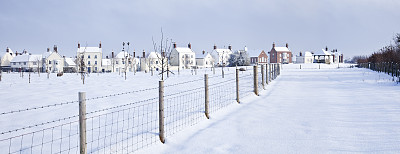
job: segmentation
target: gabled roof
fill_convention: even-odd
[[[304,56],[308,56],[306,57],[312,56],[312,53],[308,51],[306,51],[305,53],[304,51]]]
[[[185,47],[177,47],[173,49],[176,49],[177,52],[182,53],[193,53],[193,50],[189,48]]]
[[[201,54],[196,54],[196,59],[203,59],[207,56],[210,55],[211,57],[211,54],[207,52],[205,54],[199,53]]]
[[[65,58],[65,64],[69,66],[75,66],[76,64],[73,59],[74,58]]]
[[[331,55],[331,53],[330,52],[325,50],[326,49],[321,49],[320,51],[314,54],[315,55]]]
[[[129,53],[125,51],[122,51],[118,53],[115,58],[125,58],[126,56],[130,57]]]
[[[17,56],[16,56],[10,61],[13,62],[24,62],[33,61],[37,61],[42,59],[42,55],[34,55],[25,54]]]
[[[290,50],[286,47],[274,47],[275,51],[280,52],[290,52]]]
[[[45,58],[49,57],[52,53],[52,51],[48,52],[46,52],[42,54],[42,57]]]
[[[92,52],[90,53],[97,52],[102,52],[102,49],[98,47],[81,47],[77,49],[78,54],[79,53],[86,52]]]
[[[215,49],[212,51],[215,51],[219,53],[223,53],[221,52],[228,53],[232,53],[232,50],[228,49]]]
[[[147,57],[148,58],[161,58],[161,54],[157,52],[150,52]]]

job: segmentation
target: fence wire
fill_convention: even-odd
[[[159,107],[158,88],[149,88],[146,89],[85,99],[88,106],[86,122],[87,153],[131,153],[143,148],[147,147],[159,141]],[[69,117],[60,118],[7,131],[3,131],[0,135],[0,149],[6,153],[79,153],[79,115],[74,115]],[[193,80],[171,84],[164,85],[164,125],[166,138],[176,133],[196,124],[203,120],[207,119],[205,115],[205,82],[204,78],[199,78]],[[230,105],[236,103],[236,73],[227,71],[224,75],[220,74],[212,75],[208,78],[209,106],[209,113],[212,114]],[[254,95],[254,73],[252,69],[239,72],[239,100],[250,95]],[[257,86],[259,91],[263,90],[262,84],[262,73],[260,65],[257,71],[258,79]],[[272,77],[271,67],[264,67],[264,82]],[[4,112],[4,115],[21,112],[17,111]],[[64,103],[55,106],[65,105]],[[33,108],[28,110],[37,110]]]

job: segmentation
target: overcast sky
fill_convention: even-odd
[[[13,51],[20,51],[24,49],[32,53],[41,53],[46,52],[46,48],[57,45],[61,54],[69,57],[75,55],[78,41],[83,46],[97,46],[101,40],[104,55],[109,54],[113,49],[116,53],[122,50],[122,42],[130,41],[131,45],[130,52],[144,50],[149,51],[153,49],[152,37],[159,41],[161,26],[164,30],[164,35],[176,42],[178,46],[186,46],[190,42],[194,51],[199,53],[203,50],[211,51],[214,44],[220,47],[232,45],[234,49],[241,49],[245,46],[252,50],[270,50],[274,41],[279,46],[284,46],[287,42],[292,52],[297,55],[301,51],[315,51],[320,50],[326,46],[330,49],[337,49],[343,52],[346,58],[356,55],[367,55],[390,43],[394,34],[400,33],[400,0],[254,0],[123,0],[62,0],[0,0],[0,51],[5,52],[6,47],[10,47]]]

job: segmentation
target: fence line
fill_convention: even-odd
[[[386,62],[374,63],[368,62],[370,63],[361,63],[357,65],[357,67],[370,69],[377,72],[382,73],[384,73],[392,76],[392,81],[394,81],[398,83],[400,82],[400,64],[391,62]]]
[[[273,80],[280,74],[280,64],[268,64],[260,67],[254,67],[254,70],[240,71],[235,69],[235,72],[222,75],[207,76],[207,84],[205,84],[205,78],[201,78],[183,82],[162,86],[162,104],[159,96],[141,100],[125,100],[117,99],[123,95],[131,95],[140,96],[146,91],[155,90],[158,88],[151,88],[123,93],[115,94],[88,99],[82,98],[87,104],[91,104],[98,103],[105,98],[109,98],[126,102],[119,105],[95,110],[89,109],[84,114],[86,117],[79,122],[79,116],[75,115],[69,117],[33,125],[0,133],[0,149],[7,149],[8,153],[80,153],[83,147],[83,153],[131,153],[156,143],[165,136],[160,134],[161,124],[166,138],[170,137],[174,134],[198,123],[203,120],[213,116],[213,114],[223,109],[232,104],[236,104],[240,100],[247,96],[258,93],[254,89],[263,90]],[[78,131],[80,123],[85,123],[85,129],[84,133]],[[83,134],[86,140],[80,141],[80,136]],[[208,102],[208,114],[206,114],[206,102]],[[42,128],[48,124],[54,125]],[[160,121],[160,116],[163,120],[162,124]],[[161,107],[162,107],[163,114],[161,115]]]

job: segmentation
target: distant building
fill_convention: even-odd
[[[305,53],[304,51],[304,55],[301,51],[299,54],[299,56],[296,56],[296,63],[312,63],[314,62],[314,58],[311,52],[307,51]]]
[[[189,43],[187,48],[185,47],[177,47],[175,42],[174,42],[170,57],[170,65],[173,66],[178,66],[180,70],[181,69],[190,69],[196,66],[196,57],[195,53],[191,48],[191,44]]]
[[[196,64],[198,68],[210,68],[214,66],[214,60],[210,53],[203,51],[202,54],[197,54],[196,57]]]
[[[327,46],[325,49],[321,49],[318,53],[317,51],[313,56],[314,58],[314,62],[317,63],[324,63],[329,64],[333,63],[334,59],[334,55],[332,55],[332,53],[328,51],[328,50]]]
[[[51,73],[56,73],[63,72],[64,64],[64,59],[58,52],[58,50],[56,44],[53,48],[53,51],[49,51],[51,50],[48,48],[46,53],[42,54],[42,72],[44,72],[48,71]]]
[[[140,61],[140,70],[143,71],[147,72],[154,71],[161,71],[163,65],[162,64],[162,59],[163,59],[160,53],[156,52],[150,52],[147,56],[146,58],[141,58]],[[165,66],[167,66],[167,58],[165,58],[164,61]],[[145,54],[144,50],[143,53],[144,54]]]
[[[64,56],[64,65],[63,72],[68,73],[72,73],[77,72],[76,63],[73,61],[76,61],[72,58],[65,58]]]
[[[11,49],[7,47],[6,50],[6,51],[2,57],[1,58],[0,64],[1,68],[2,69],[0,70],[7,71],[11,70],[11,66],[10,62],[11,62],[15,55]]]
[[[228,49],[217,48],[217,47],[215,44],[211,53],[215,61],[214,65],[219,66],[228,66],[229,64],[229,60],[232,53],[233,55],[232,46],[230,45],[229,44]]]
[[[273,43],[273,46],[270,52],[269,51],[270,57],[270,63],[281,63],[285,64],[292,63],[292,53],[289,49],[288,47],[288,43],[286,43],[286,47],[275,47],[275,43]]]
[[[36,71],[34,72],[38,71],[38,66],[40,70],[40,66],[41,68],[42,55],[38,55],[28,54],[25,50],[22,55],[15,56],[11,61],[10,63],[11,65],[11,70],[14,71]]]
[[[102,54],[101,41],[99,44],[99,47],[81,47],[79,42],[78,44],[77,55],[77,56],[83,59],[85,64],[86,70],[83,70],[89,73],[95,72],[99,72],[102,65],[101,63],[102,61]]]

